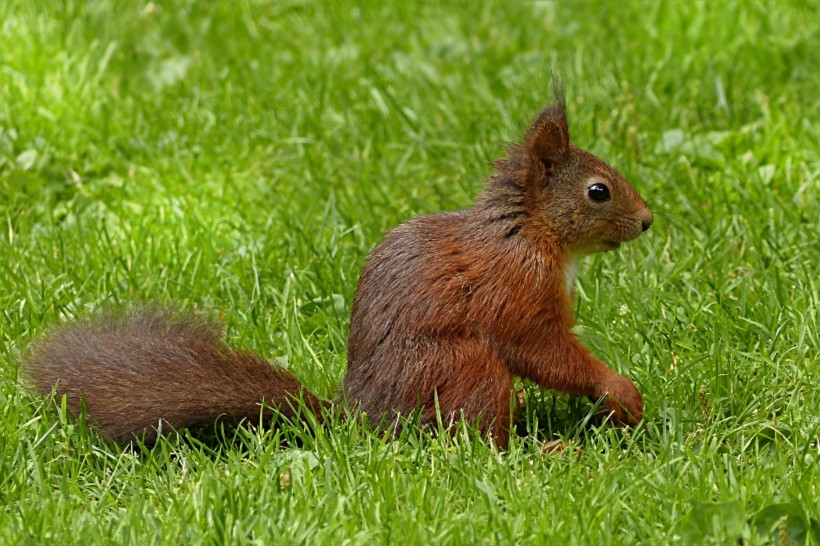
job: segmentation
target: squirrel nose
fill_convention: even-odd
[[[642,225],[642,229],[645,233],[653,223],[654,217],[651,211],[647,208],[643,214],[641,219]]]

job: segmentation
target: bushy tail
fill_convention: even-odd
[[[322,409],[330,404],[309,393],[292,374],[255,355],[232,350],[225,345],[219,324],[195,314],[184,314],[162,309],[140,309],[117,315],[108,314],[93,320],[82,320],[64,327],[34,343],[23,361],[23,375],[39,394],[48,395],[56,387],[57,394],[66,396],[69,409],[77,415],[84,403],[88,419],[106,436],[124,445],[138,438],[148,442],[155,440],[159,429],[178,429],[201,426],[222,418],[233,424],[245,419],[258,423],[262,404],[275,408],[284,416],[292,417],[298,412],[298,400],[319,417]]]

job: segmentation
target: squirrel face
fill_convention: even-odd
[[[640,196],[619,172],[592,154],[575,146],[570,140],[563,97],[559,95],[559,103],[543,110],[533,124],[525,139],[526,187],[529,215],[540,224],[539,228],[550,235],[558,245],[570,253],[588,253],[616,249],[622,243],[636,238],[653,223],[653,214]]]
[[[536,200],[540,213],[549,224],[548,228],[566,248],[573,252],[586,253],[617,249],[621,243],[633,240],[650,227],[653,221],[653,214],[639,195],[620,173],[592,154],[570,144],[564,156],[552,161],[545,167],[539,195]]]

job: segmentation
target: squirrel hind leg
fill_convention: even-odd
[[[448,372],[436,389],[439,410],[445,425],[451,425],[458,421],[462,420],[477,428],[482,437],[492,439],[499,448],[506,449],[508,445],[514,407],[511,402],[513,387],[512,375],[500,357],[479,340],[467,339],[455,343],[447,353],[454,358],[439,368]],[[424,409],[422,422],[435,422],[437,418],[435,407]]]

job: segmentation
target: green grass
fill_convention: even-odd
[[[820,544],[820,280],[820,45],[818,5],[810,2],[531,2],[385,3],[287,2],[138,2],[9,0],[0,4],[0,543],[166,543],[626,544]],[[557,68],[567,85],[573,139],[621,169],[651,205],[657,219],[651,231],[620,252],[586,258],[577,290],[578,333],[595,354],[635,380],[645,397],[645,421],[632,432],[585,424],[592,406],[527,386],[527,407],[509,451],[498,452],[465,431],[451,440],[416,432],[386,441],[351,423],[336,423],[315,435],[290,426],[267,432],[238,431],[233,439],[210,447],[191,439],[166,438],[150,453],[123,452],[20,384],[16,365],[31,339],[61,321],[130,302],[175,302],[223,317],[231,343],[281,360],[318,394],[334,396],[344,375],[347,321],[358,273],[384,231],[416,215],[469,206],[490,166],[549,97],[550,70]],[[541,442],[559,437],[578,451],[544,456]]]

